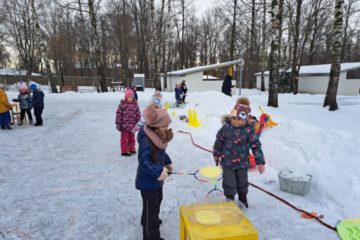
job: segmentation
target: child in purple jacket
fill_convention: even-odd
[[[116,119],[115,121],[117,130],[121,132],[120,143],[122,156],[130,156],[136,153],[135,146],[135,133],[134,129],[136,129],[137,123],[140,119],[141,115],[140,116],[140,111],[137,103],[134,99],[132,90],[128,88],[125,92],[125,99],[121,100],[116,113]]]

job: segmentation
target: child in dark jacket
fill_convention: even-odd
[[[134,99],[137,103],[138,99],[137,88],[135,85],[133,88],[133,93]]]
[[[180,84],[176,84],[176,86],[174,90],[175,92],[176,105],[178,108],[181,103],[182,93],[182,92]]]
[[[234,200],[235,193],[238,193],[239,201],[246,207],[248,207],[247,195],[248,191],[248,174],[247,174],[249,166],[249,150],[251,149],[255,159],[258,170],[261,174],[265,171],[265,161],[259,139],[255,133],[254,127],[248,124],[248,117],[251,109],[247,106],[242,104],[236,104],[235,108],[231,111],[229,121],[225,122],[221,129],[217,133],[213,154],[215,162],[221,161],[221,163],[223,170],[223,187],[225,196],[229,200]]]
[[[20,108],[20,121],[19,125],[22,125],[25,116],[25,112],[28,116],[29,120],[29,124],[32,125],[33,122],[32,117],[31,110],[33,106],[32,97],[30,96],[28,88],[26,84],[22,84],[19,89],[19,92],[18,99],[13,99],[14,102],[19,102]]]
[[[135,131],[137,123],[140,119],[140,112],[139,107],[136,101],[135,102],[133,96],[133,92],[130,88],[125,91],[125,99],[121,101],[117,109],[115,122],[117,130],[121,132],[120,143],[121,148],[121,152],[123,156],[129,156],[136,153],[135,146]]]
[[[42,126],[43,124],[42,114],[44,107],[44,94],[40,89],[39,91],[36,84],[31,84],[30,87],[33,93],[32,95],[34,111],[36,122],[34,125],[35,126]]]
[[[161,240],[159,225],[161,221],[159,218],[160,207],[163,197],[163,185],[164,181],[168,176],[168,171],[173,172],[173,167],[170,158],[165,151],[168,144],[171,140],[173,136],[172,130],[168,129],[171,119],[167,112],[161,108],[157,108],[153,105],[149,105],[145,110],[146,125],[141,128],[138,134],[137,138],[139,145],[138,159],[139,163],[137,170],[136,181],[135,180],[136,189],[140,190],[143,202],[143,206],[141,219],[141,223],[143,226],[143,240]]]

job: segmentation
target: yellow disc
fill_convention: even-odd
[[[217,212],[209,210],[204,210],[200,211],[197,211],[195,215],[196,221],[201,224],[206,225],[212,225],[219,224],[221,221],[221,217]]]
[[[222,171],[221,172],[221,168],[216,166],[210,166],[202,168],[199,171],[200,174],[205,177],[210,178],[216,178],[220,176]]]

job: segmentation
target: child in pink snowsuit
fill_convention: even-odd
[[[140,119],[140,111],[138,105],[136,101],[134,101],[133,95],[133,91],[128,88],[125,92],[125,99],[121,101],[118,107],[116,114],[116,119],[115,121],[117,130],[121,132],[120,142],[121,148],[121,152],[123,156],[130,156],[136,153],[135,146],[135,134],[137,123]]]

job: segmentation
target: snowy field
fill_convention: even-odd
[[[141,197],[134,185],[138,156],[120,157],[119,136],[114,124],[115,112],[123,93],[71,93],[57,94],[45,93],[44,126],[38,128],[28,125],[14,126],[12,131],[0,131],[0,239],[136,239],[142,239],[140,220],[142,205]],[[279,124],[276,128],[263,130],[261,139],[266,161],[266,172],[262,175],[254,171],[249,172],[249,181],[284,198],[298,207],[324,215],[324,221],[333,226],[343,218],[360,217],[360,96],[338,96],[339,111],[331,112],[322,107],[324,95],[286,94],[279,95],[279,108],[266,108],[267,94],[255,90],[244,90],[243,95],[248,96],[255,116],[260,116],[259,105]],[[250,208],[243,211],[259,231],[259,240],[291,240],[338,239],[337,234],[313,220],[304,220],[296,211],[257,189],[250,187],[248,196]],[[175,131],[184,130],[192,132],[196,143],[211,150],[217,130],[221,127],[220,116],[228,113],[238,97],[231,98],[216,92],[190,93],[185,109],[176,109],[171,126]],[[160,216],[163,221],[161,228],[162,236],[167,240],[179,240],[179,205],[205,202],[205,194],[215,186],[198,182],[193,177],[175,175],[169,177],[164,186],[164,196]],[[175,136],[167,150],[174,163],[175,170],[192,172],[202,167],[213,165],[212,155],[193,146],[188,135],[175,132]],[[281,169],[288,169],[300,174],[311,174],[313,178],[309,193],[304,197],[281,192],[277,175]],[[204,127],[196,129],[190,128],[177,119],[180,114],[186,114],[188,107],[195,107]],[[153,91],[149,90],[139,93],[141,110],[146,106]],[[165,93],[165,100],[173,100],[173,93]],[[17,92],[8,92],[9,99],[16,97]]]

